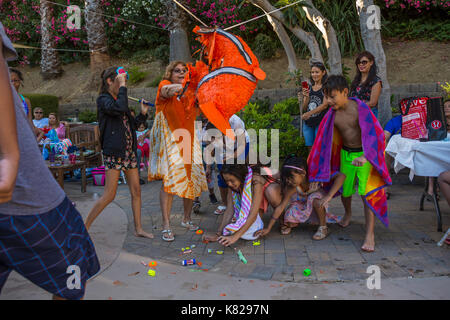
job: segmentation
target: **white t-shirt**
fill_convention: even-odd
[[[234,152],[238,147],[237,143],[240,143],[240,139],[238,137],[242,135],[243,131],[245,135],[245,143],[249,143],[250,141],[249,135],[245,129],[245,125],[241,118],[234,114],[230,117],[229,122],[230,126],[234,131],[236,138],[234,142],[229,137],[225,136],[224,146],[225,148],[229,147],[229,151],[228,149],[227,152]],[[238,160],[240,160],[239,164],[240,163],[245,161],[245,147],[244,150],[238,156]]]
[[[35,126],[36,127],[41,129],[47,126],[48,126],[48,120],[50,119],[46,118],[43,118],[39,120],[33,119],[33,122]]]

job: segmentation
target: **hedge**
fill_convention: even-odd
[[[22,94],[30,100],[32,109],[38,107],[42,108],[44,113],[44,117],[48,117],[49,113],[55,113],[59,115],[58,110],[59,112],[59,100],[57,96],[41,94]]]

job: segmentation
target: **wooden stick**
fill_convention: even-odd
[[[172,0],[183,9],[195,19],[200,22],[203,26],[208,27],[209,27],[208,25],[203,22],[198,18],[191,12],[180,3],[176,0]]]

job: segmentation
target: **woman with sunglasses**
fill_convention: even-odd
[[[139,237],[153,238],[153,234],[146,233],[142,228],[141,217],[141,191],[139,179],[139,170],[137,162],[137,142],[135,120],[131,114],[128,105],[128,99],[126,83],[128,75],[124,68],[115,66],[108,68],[102,72],[100,94],[97,100],[97,108],[100,133],[100,139],[106,171],[106,181],[103,195],[100,197],[91,210],[85,223],[88,230],[93,222],[108,204],[114,200],[121,171],[124,171],[130,190],[132,201],[132,208],[135,226],[135,235]],[[142,100],[141,105],[141,112],[135,119],[141,121],[146,121],[149,107]]]
[[[23,84],[24,79],[22,73],[22,72],[17,69],[13,68],[9,68],[10,74],[10,76],[11,82],[19,95],[22,101],[22,105],[25,113],[27,117],[28,121],[34,132],[37,137],[37,140],[40,141],[43,135],[42,136],[42,131],[35,127],[32,117],[32,109],[30,100],[19,93],[19,89]],[[41,114],[41,119],[43,115],[42,109],[40,109],[42,113]]]
[[[156,112],[153,127],[149,133],[150,151],[148,177],[149,181],[156,180],[163,180],[160,195],[160,203],[162,214],[163,223],[162,240],[167,241],[174,241],[174,234],[170,227],[170,216],[174,195],[183,198],[184,213],[181,226],[195,232],[198,228],[191,220],[191,213],[193,205],[193,200],[203,192],[208,190],[202,161],[201,150],[194,125],[199,108],[186,108],[188,100],[185,96],[178,99],[177,94],[182,91],[182,84],[187,71],[185,63],[181,61],[173,61],[167,67],[163,79],[159,84],[156,102]]]
[[[357,70],[356,75],[351,85],[350,93],[349,97],[355,97],[363,101],[369,106],[376,117],[378,117],[378,100],[380,96],[382,88],[382,80],[377,75],[377,68],[374,57],[369,51],[362,51],[357,57],[355,62]]]

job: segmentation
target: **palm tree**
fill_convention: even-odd
[[[105,30],[105,24],[103,16],[103,9],[100,0],[85,0],[85,22],[87,30],[87,37],[89,45],[89,50],[91,50],[90,57],[91,80],[88,86],[93,87],[97,87],[100,81],[99,74],[110,65],[110,58],[107,52],[107,38]]]
[[[41,74],[45,80],[50,79],[56,78],[62,75],[63,71],[61,67],[61,64],[58,53],[55,49],[56,49],[56,44],[54,39],[52,36],[51,28],[53,15],[53,5],[45,0],[40,0],[41,29]]]

